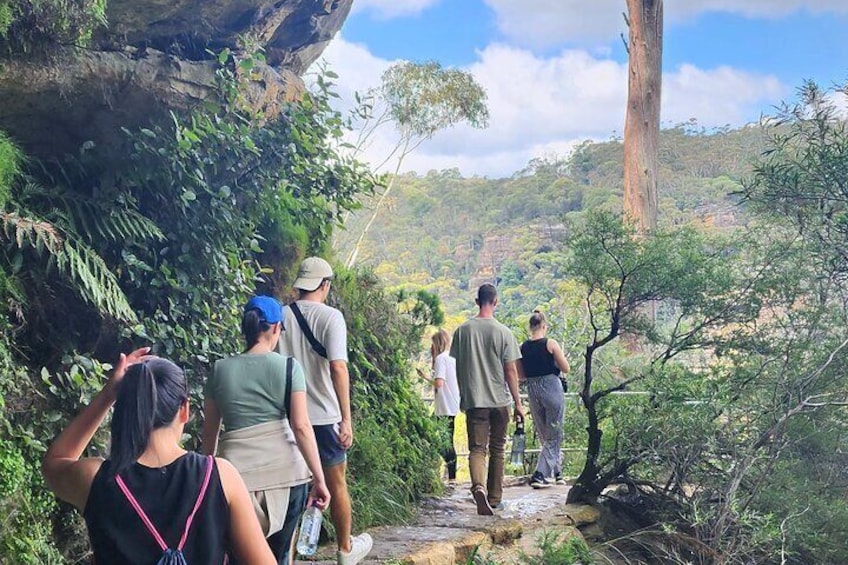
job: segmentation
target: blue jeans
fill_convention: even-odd
[[[309,487],[308,482],[291,488],[289,502],[283,528],[279,531],[269,536],[267,540],[277,561],[278,565],[288,565],[290,560],[290,555],[293,537],[302,514],[305,508],[308,497]]]

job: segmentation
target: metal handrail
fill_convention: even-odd
[[[648,396],[653,393],[646,391],[614,391],[609,394],[615,396]],[[579,393],[567,392],[562,394],[566,398],[570,398],[579,399],[580,397]],[[434,402],[434,396],[421,396],[422,400],[429,403]],[[522,393],[518,396],[523,400],[528,400],[528,394]],[[694,401],[684,401],[687,403],[698,403],[702,401],[692,400]]]

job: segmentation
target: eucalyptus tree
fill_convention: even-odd
[[[470,73],[459,69],[443,68],[438,62],[423,63],[401,62],[388,68],[381,77],[381,87],[372,90],[359,100],[361,104],[357,110],[359,134],[353,145],[356,152],[362,151],[372,142],[375,133],[391,123],[397,131],[397,141],[383,160],[376,167],[377,171],[393,161],[393,171],[384,190],[378,199],[370,217],[347,256],[346,263],[348,267],[354,266],[363,240],[378,214],[392,187],[406,157],[438,132],[464,122],[476,128],[487,127],[489,114],[486,104],[486,93]]]
[[[812,268],[817,268],[843,282],[848,274],[848,124],[840,104],[848,100],[845,90],[827,91],[809,81],[799,90],[800,98],[797,103],[783,105],[775,117],[763,123],[767,139],[767,146],[760,161],[744,184],[743,194],[748,204],[758,213],[792,226],[800,236],[812,244],[811,250]]]
[[[594,501],[608,485],[626,476],[630,468],[641,462],[643,453],[619,450],[604,454],[602,419],[608,414],[605,404],[612,393],[642,385],[686,352],[716,346],[723,339],[712,331],[732,323],[742,323],[755,317],[758,311],[755,302],[750,302],[738,285],[737,273],[727,267],[733,250],[691,229],[655,232],[649,238],[636,238],[635,226],[607,212],[590,213],[584,225],[575,230],[568,242],[572,254],[567,271],[585,289],[584,300],[588,321],[583,358],[583,372],[578,392],[587,417],[587,444],[585,465],[569,493],[569,501]],[[602,350],[624,334],[643,337],[647,343],[641,360],[634,354],[628,364],[619,366],[613,379],[600,379],[597,359]],[[669,324],[662,332],[644,306],[657,301],[665,301]]]
[[[656,228],[658,204],[657,178],[659,166],[659,140],[662,70],[663,0],[627,0],[627,14],[625,18],[629,29],[629,39],[627,46],[629,56],[628,73],[628,95],[624,135],[624,200],[625,212],[642,233]]]

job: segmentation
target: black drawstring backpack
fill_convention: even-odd
[[[176,549],[171,549],[150,520],[121,477],[116,475],[116,481],[119,487],[145,526],[162,550],[163,554],[156,565],[188,565],[182,552],[185,543],[194,518],[205,496],[210,479],[213,465],[213,456],[207,456],[206,461],[205,476],[193,509],[187,519],[183,533]]]

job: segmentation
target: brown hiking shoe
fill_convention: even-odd
[[[487,499],[486,493],[482,485],[475,485],[472,489],[472,494],[476,503],[478,515],[492,516],[494,513]]]

